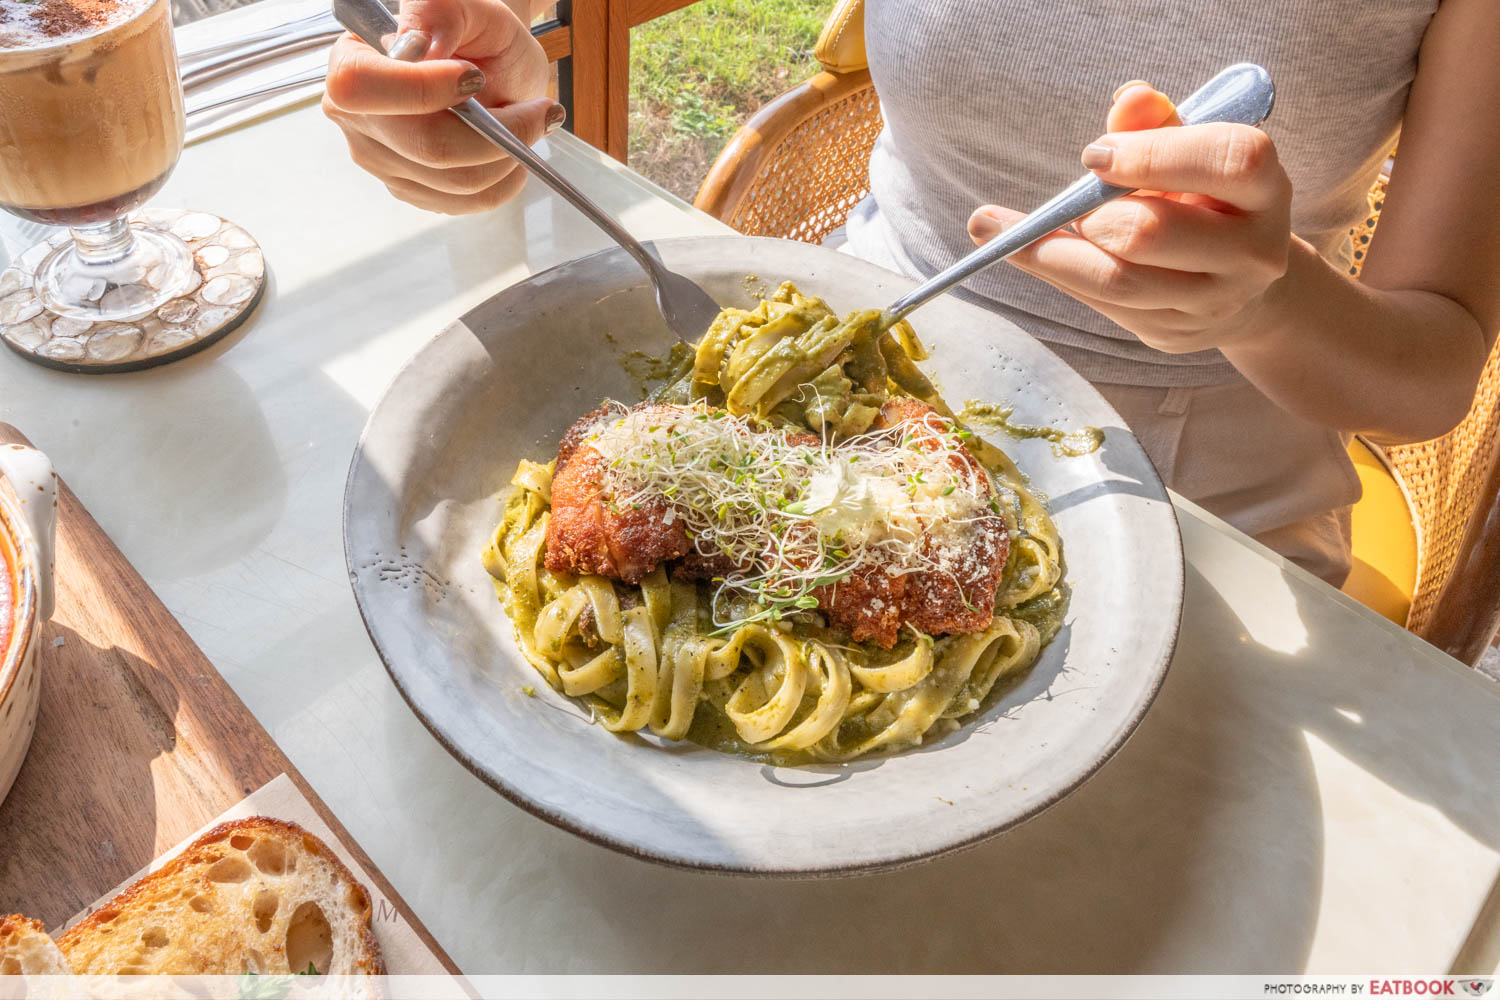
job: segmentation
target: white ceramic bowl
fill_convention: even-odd
[[[0,477],[8,482],[15,496],[0,486],[0,571],[8,575],[11,595],[8,642],[0,642],[0,802],[6,797],[19,771],[34,734],[40,695],[40,681],[37,664],[41,625],[50,618],[53,608],[53,540],[56,512],[55,481],[50,463],[40,452],[17,445],[0,445]]]
[[[1139,444],[1094,389],[1038,342],[1001,318],[948,296],[925,307],[913,318],[933,357],[925,366],[955,406],[970,398],[1014,404],[1017,422],[1104,429],[1104,445],[1087,457],[1060,458],[1045,441],[1012,442],[995,435],[1050,500],[1064,543],[1071,602],[1065,626],[1025,679],[953,734],[910,752],[838,766],[781,768],[647,736],[618,737],[590,723],[583,709],[550,689],[521,657],[478,555],[502,512],[497,500],[521,458],[548,459],[565,428],[608,396],[633,401],[639,394],[620,362],[628,350],[661,355],[671,343],[636,264],[611,250],[535,275],[477,307],[417,352],[373,410],[352,463],[345,501],[346,558],[359,607],[376,647],[413,710],[460,761],[517,804],[584,837],[642,857],[676,865],[761,874],[820,875],[897,866],[971,844],[1033,816],[1080,784],[1117,750],[1145,712],[1164,677],[1179,622],[1183,580],[1180,541],[1171,504]],[[721,237],[663,241],[658,246],[669,266],[698,280],[720,303],[750,305],[747,272],[773,286],[787,277],[841,311],[883,305],[912,284],[880,268],[822,248],[773,240]]]

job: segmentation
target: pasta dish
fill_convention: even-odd
[[[840,320],[822,300],[803,296],[789,282],[753,310],[724,309],[671,381],[642,404],[607,402],[568,429],[552,462],[521,461],[502,518],[483,557],[525,657],[554,689],[587,704],[606,730],[649,732],[783,763],[833,762],[910,747],[946,735],[1034,662],[1061,622],[1066,603],[1060,542],[1052,520],[1009,459],[956,421],[916,362],[927,356],[906,322],[882,331],[878,311],[855,312]]]

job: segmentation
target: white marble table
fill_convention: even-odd
[[[470,973],[602,972],[1315,971],[1489,972],[1500,964],[1500,689],[1272,556],[1209,515],[1180,504],[1188,567],[1183,635],[1166,686],[1136,736],[1090,783],[1030,824],[963,854],[893,874],[819,883],[755,881],[666,870],[587,844],[513,807],[454,762],[407,709],[368,643],[344,575],[339,516],[346,465],[369,408],[400,362],[454,317],[525,274],[602,247],[603,237],[537,185],[489,216],[446,220],[399,204],[348,163],[341,137],[314,108],[303,108],[191,147],[158,203],[206,208],[242,223],[262,241],[272,277],[267,300],[244,330],[203,355],[150,373],[89,378],[47,371],[0,350],[0,417],[30,435],[459,964]],[[546,154],[640,236],[722,232],[721,226],[566,136],[546,144]]]

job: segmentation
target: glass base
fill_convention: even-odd
[[[93,230],[73,229],[74,239],[52,251],[37,268],[35,287],[45,307],[59,316],[92,321],[127,321],[143,318],[188,290],[194,276],[193,256],[185,242],[172,233],[139,225],[129,226],[122,221]]]
[[[79,230],[57,232],[22,253],[0,273],[0,343],[33,363],[69,372],[93,374],[141,370],[178,360],[221,340],[252,314],[266,287],[265,261],[257,242],[244,229],[216,215],[187,209],[145,209],[134,217],[134,229],[125,233],[113,223],[83,233],[85,250],[96,258],[107,258],[115,264],[143,244],[160,248],[162,233],[184,240],[192,266],[183,292],[141,317],[122,320],[110,318],[97,307],[116,307],[128,301],[150,302],[170,269],[158,264],[147,270],[145,288],[130,299],[110,294],[127,285],[108,287],[92,301],[97,285],[84,289],[93,309],[81,318],[53,311],[42,299],[43,283],[38,276],[44,264],[61,257],[78,240]],[[153,278],[155,266],[163,267]]]

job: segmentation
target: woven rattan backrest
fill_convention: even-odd
[[[769,155],[744,197],[724,221],[737,230],[750,235],[768,235],[818,244],[845,222],[852,208],[868,193],[868,162],[882,122],[874,86],[865,86],[821,107],[787,135]]]
[[[1491,500],[1483,495],[1488,471],[1500,441],[1500,344],[1490,355],[1470,411],[1459,426],[1442,437],[1414,444],[1386,446],[1384,451],[1413,508],[1418,534],[1418,571],[1417,584],[1407,628],[1425,637],[1439,598],[1453,568],[1468,525],[1479,503]],[[1358,275],[1383,205],[1386,178],[1382,177],[1370,193],[1371,212],[1364,223],[1352,230],[1355,264],[1350,273]]]

